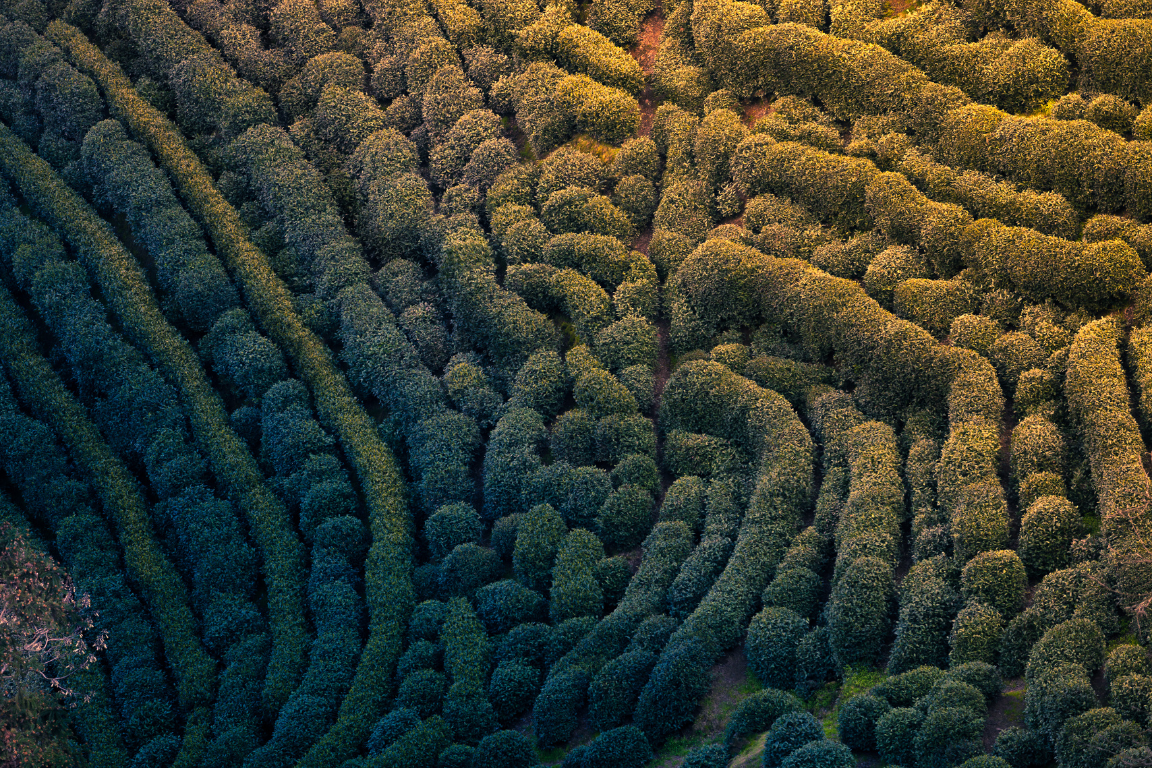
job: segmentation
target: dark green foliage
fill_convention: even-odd
[[[762,595],[762,600],[765,606],[775,606],[792,610],[802,617],[809,617],[816,610],[821,587],[821,580],[813,571],[803,567],[796,567],[785,570],[779,570]]]
[[[372,756],[383,751],[404,735],[420,724],[421,718],[419,713],[415,710],[407,708],[399,708],[394,710],[380,719],[374,728],[367,744],[368,753]]]
[[[921,665],[943,665],[947,656],[949,627],[960,602],[959,596],[953,586],[934,569],[935,559],[926,559],[914,565],[901,586],[899,621],[896,626],[895,639],[889,661],[889,672],[906,673]]]
[[[800,747],[811,742],[824,740],[824,732],[819,722],[812,715],[805,712],[793,712],[780,715],[771,726],[765,738],[762,765],[766,768],[780,768],[786,758]]]
[[[553,640],[553,628],[545,624],[530,622],[514,627],[502,640],[495,653],[495,660],[501,663],[508,661],[521,661],[539,668],[545,666],[549,648]]]
[[[457,545],[478,542],[482,529],[480,517],[471,505],[460,503],[443,506],[429,517],[424,526],[424,537],[433,560],[439,560],[449,554]]]
[[[954,667],[947,673],[948,679],[965,683],[979,690],[989,705],[1001,694],[1003,683],[1001,676],[996,667],[984,662],[968,662]]]
[[[625,726],[602,732],[583,750],[578,768],[640,768],[653,759],[653,753],[642,731],[634,726]]]
[[[756,693],[742,700],[732,713],[725,731],[724,742],[729,749],[741,738],[770,729],[777,719],[785,714],[799,712],[803,709],[801,701],[789,693],[774,689],[768,689]]]
[[[872,690],[872,694],[884,698],[895,707],[907,707],[928,694],[946,675],[945,671],[935,666],[921,666],[905,672],[888,677]]]
[[[823,740],[810,742],[800,747],[780,763],[781,768],[852,768],[857,764],[851,750],[845,745],[825,739]]]
[[[969,759],[961,764],[961,768],[1013,768],[1008,762],[998,756],[988,755],[979,755]]]
[[[592,680],[588,692],[589,716],[596,729],[603,731],[619,725],[635,706],[637,698],[658,658],[654,652],[637,648],[626,652],[604,665]]]
[[[1074,664],[1081,667],[1087,675],[1095,674],[1104,661],[1105,651],[1104,636],[1097,624],[1086,619],[1072,619],[1049,629],[1032,649],[1028,659],[1026,674],[1029,681],[1061,664]]]
[[[687,754],[682,765],[686,768],[727,768],[729,762],[728,753],[723,745],[715,744],[695,748]]]
[[[874,751],[877,747],[877,723],[891,710],[891,706],[884,699],[865,694],[853,698],[841,706],[838,716],[838,732],[841,741],[853,750],[864,751]]]
[[[893,709],[884,714],[876,723],[875,738],[877,750],[881,758],[892,764],[912,768],[915,764],[917,752],[915,742],[917,733],[924,719],[923,713],[919,709],[905,707]]]
[[[600,538],[612,550],[622,550],[629,549],[639,544],[650,529],[652,520],[653,498],[645,489],[624,485],[612,492],[595,521]]]
[[[949,658],[950,664],[959,665],[971,662],[980,662],[991,663],[995,661],[997,651],[1000,645],[1004,622],[1001,614],[994,609],[979,601],[972,601],[960,611],[955,620],[949,640],[951,651]]]
[[[529,768],[539,763],[530,742],[524,735],[516,731],[502,730],[481,739],[472,755],[471,768]]]
[[[1028,768],[1045,765],[1051,760],[1051,748],[1043,735],[1014,726],[1001,731],[991,753],[1005,760],[1013,768]]]
[[[597,618],[603,613],[604,595],[595,574],[595,567],[604,556],[603,546],[595,535],[583,529],[577,529],[568,533],[558,548],[552,575],[550,614],[553,623],[559,623],[567,619],[588,615]]]
[[[796,649],[801,639],[808,631],[808,621],[787,608],[767,608],[754,616],[745,643],[749,666],[760,681],[769,687],[786,688],[795,679]]]
[[[544,618],[545,603],[541,595],[510,579],[505,579],[483,587],[476,592],[475,599],[477,613],[490,635],[501,634],[525,622],[537,621]]]
[[[708,657],[698,641],[687,640],[672,643],[665,649],[640,695],[634,716],[636,724],[643,730],[650,742],[659,742],[694,719],[697,703],[710,686]]]
[[[829,637],[832,651],[841,665],[862,660],[875,659],[887,637],[890,627],[889,611],[892,595],[892,567],[888,564],[873,557],[863,557],[853,562],[846,570],[834,587],[829,602]]]
[[[678,520],[685,523],[689,529],[695,531],[699,529],[704,507],[706,486],[698,476],[679,477],[667,490],[659,511],[660,521],[671,521]]]
[[[411,672],[420,669],[435,669],[440,666],[442,659],[442,649],[434,643],[424,640],[418,640],[410,644],[397,663],[397,678],[402,680]]]
[[[1055,739],[1067,720],[1096,707],[1098,703],[1084,667],[1076,663],[1059,662],[1035,671],[1030,680],[1026,693],[1025,723],[1028,728],[1042,733],[1049,739]]]
[[[936,710],[927,714],[915,738],[916,768],[951,768],[982,752],[981,738],[983,727],[983,718],[964,706],[954,706]]]
[[[430,669],[419,669],[414,671],[401,681],[397,691],[396,700],[399,707],[416,711],[422,719],[439,712],[447,687],[446,679],[443,673]]]
[[[1106,658],[1104,668],[1105,680],[1110,682],[1131,674],[1147,675],[1152,673],[1152,668],[1149,664],[1147,653],[1139,646],[1128,644],[1122,644],[1113,649]]]
[[[470,543],[457,545],[444,560],[440,576],[442,593],[449,596],[462,595],[472,595],[477,589],[499,578],[503,568],[500,558],[493,550]]]
[[[513,563],[518,579],[530,588],[542,589],[548,586],[553,563],[558,548],[567,532],[567,528],[562,517],[550,506],[545,504],[532,507],[520,521],[517,527],[516,542],[513,554]]]
[[[1147,724],[1149,709],[1149,697],[1152,692],[1152,677],[1142,674],[1130,674],[1118,678],[1111,681],[1110,688],[1109,705],[1123,718],[1142,724]]]
[[[568,671],[552,675],[544,685],[534,703],[532,712],[534,732],[537,740],[542,746],[551,746],[568,740],[578,725],[578,713],[585,701],[589,680],[587,674],[582,671]]]
[[[489,698],[500,721],[505,723],[512,722],[529,708],[539,688],[540,680],[540,672],[535,668],[518,660],[510,660],[499,663],[491,676],[488,689]]]
[[[1070,562],[1070,551],[1072,542],[1081,531],[1081,519],[1075,507],[1065,499],[1058,496],[1042,496],[1029,505],[1021,523],[1019,555],[1030,573],[1035,576],[1043,575],[1067,566]]]
[[[938,711],[955,707],[963,707],[978,715],[983,716],[986,711],[986,701],[982,693],[972,685],[946,677],[935,685],[930,692],[916,703],[916,707],[924,711],[926,715]]]

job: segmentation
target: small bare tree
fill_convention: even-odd
[[[103,648],[104,636],[94,632],[93,616],[87,596],[78,596],[68,576],[48,555],[34,547],[12,525],[0,522],[0,768],[74,765],[74,743],[67,725],[66,709],[87,701],[89,696],[75,690],[69,678],[96,662],[95,651]]]

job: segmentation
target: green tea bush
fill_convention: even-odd
[[[779,716],[769,729],[764,742],[762,765],[766,768],[780,768],[786,759],[799,748],[812,742],[818,742],[824,740],[824,733],[819,721],[806,712],[791,712]]]
[[[915,738],[924,718],[923,713],[917,709],[904,707],[889,710],[876,722],[875,738],[877,751],[882,759],[892,764],[911,768],[915,765],[916,757]]]
[[[994,662],[1000,643],[1004,622],[1001,612],[981,602],[974,600],[958,613],[948,641],[951,647],[949,658],[951,664],[958,665],[970,662]]]
[[[1020,558],[1012,549],[992,552],[984,552],[976,556],[965,565],[961,573],[961,593],[966,601],[978,601],[998,610],[1008,621],[1023,608],[1027,584],[1027,576]]]
[[[892,709],[886,700],[872,695],[865,694],[854,697],[841,706],[838,716],[838,734],[842,743],[855,751],[875,751],[877,747],[877,724]]]
[[[745,645],[750,667],[760,681],[773,688],[786,688],[795,676],[795,650],[801,639],[808,629],[808,622],[794,612],[784,608],[766,608],[754,617],[749,627]]]
[[[992,754],[1003,759],[1013,768],[1028,768],[1047,764],[1051,759],[1051,748],[1044,736],[1033,731],[1013,726],[1001,731],[996,740]]]
[[[850,768],[856,764],[856,759],[849,748],[842,744],[826,739],[810,742],[798,748],[780,763],[781,768]]]
[[[950,768],[982,752],[981,738],[983,727],[983,718],[965,706],[951,706],[928,713],[915,737],[914,746],[917,758],[916,762],[917,768]]]

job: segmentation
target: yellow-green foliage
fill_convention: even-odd
[[[1128,608],[1152,587],[1152,573],[1142,555],[1142,522],[1149,505],[1149,480],[1142,463],[1144,450],[1138,427],[1131,413],[1128,388],[1120,360],[1121,327],[1114,318],[1105,318],[1086,325],[1076,336],[1069,353],[1065,391],[1070,411],[1088,455],[1094,484],[1098,496],[1102,530],[1108,544],[1106,561],[1119,588],[1121,604]]]

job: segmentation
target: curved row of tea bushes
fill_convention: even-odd
[[[1016,117],[985,105],[968,105],[948,113],[942,120],[936,154],[943,162],[954,166],[1001,174],[1015,182],[1040,191],[1055,191],[1063,195],[1074,205],[1109,213],[1123,209],[1144,216],[1152,214],[1152,188],[1148,179],[1152,161],[1152,149],[1147,142],[1127,142],[1117,134],[1084,121],[1062,121]]]
[[[198,446],[208,458],[217,479],[251,520],[267,568],[284,569],[285,577],[269,581],[286,589],[283,600],[275,602],[272,622],[281,628],[270,669],[268,706],[275,707],[293,687],[302,662],[304,619],[300,598],[300,548],[291,533],[284,508],[268,490],[254,460],[229,423],[219,396],[212,388],[189,344],[165,320],[140,268],[91,208],[3,128],[0,137],[6,139],[5,169],[17,182],[27,201],[61,233],[91,272],[106,301],[132,340],[148,352],[161,372],[176,384]]]
[[[125,558],[125,570],[140,587],[159,630],[160,638],[177,679],[180,707],[189,712],[210,704],[215,691],[216,667],[197,635],[187,592],[170,560],[164,555],[156,541],[144,496],[128,469],[103,440],[83,409],[37,350],[32,327],[6,288],[0,296],[0,310],[5,330],[3,336],[5,368],[14,381],[21,399],[47,420],[75,457],[80,469],[92,484],[105,510],[115,523]],[[7,129],[0,126],[0,139],[6,138]]]
[[[826,455],[837,456],[848,470],[848,494],[835,529],[834,540],[836,556],[827,616],[831,650],[841,667],[860,661],[874,661],[887,639],[894,569],[899,560],[901,536],[900,525],[904,516],[904,490],[895,435],[887,425],[865,419],[844,395],[829,394],[816,401],[811,408],[819,414],[820,436]]]
[[[80,592],[88,595],[94,609],[104,618],[98,628],[107,632],[111,644],[108,674],[94,668],[73,679],[76,689],[92,695],[90,703],[78,707],[78,729],[94,766],[124,766],[131,757],[126,749],[136,750],[153,739],[165,742],[173,738],[175,691],[166,682],[156,634],[138,597],[127,587],[118,547],[105,520],[97,515],[90,487],[77,478],[75,469],[49,427],[21,413],[6,379],[0,385],[0,426],[3,436],[0,466],[20,498],[25,516],[54,532],[60,557]],[[120,734],[129,736],[126,745]]]
[[[192,605],[201,618],[200,635],[213,653],[223,658],[230,647],[258,638],[265,643],[267,623],[255,603],[257,557],[246,541],[233,506],[217,498],[205,484],[205,458],[188,442],[187,425],[174,391],[108,323],[104,306],[92,297],[85,273],[76,263],[64,261],[62,245],[41,226],[11,210],[6,217],[17,282],[28,290],[41,318],[58,338],[72,374],[85,396],[94,399],[93,417],[118,450],[143,468],[159,501],[154,510],[154,522],[175,549],[176,563],[192,587]],[[248,702],[227,701],[222,708],[243,708]],[[254,684],[265,674],[261,664],[249,672],[258,675]],[[254,740],[254,723],[248,723],[247,740]]]
[[[972,170],[958,171],[933,159],[932,155],[920,148],[911,148],[898,162],[895,169],[906,176],[922,192],[933,200],[962,206],[970,211],[975,219],[994,218],[1009,226],[1031,228],[1043,234],[1074,240],[1080,231],[1079,215],[1064,196],[1055,191],[1037,192],[997,178],[990,174]]]
[[[693,719],[698,702],[708,689],[706,669],[718,656],[738,641],[764,587],[795,533],[800,514],[810,502],[813,465],[811,438],[787,402],[779,394],[763,389],[717,362],[685,362],[675,371],[666,388],[661,402],[661,425],[665,430],[680,429],[713,434],[742,444],[757,460],[759,469],[733,552],[719,578],[690,616],[672,635],[639,698],[635,719],[652,743],[659,741]]]
[[[941,450],[937,473],[939,507],[943,518],[949,522],[955,562],[959,566],[981,552],[1005,549],[1008,542],[1008,512],[1004,489],[997,475],[1000,429],[1004,398],[995,370],[984,358],[969,351],[956,354],[957,373],[952,383],[948,401],[949,434]]]
[[[880,413],[896,413],[916,403],[937,407],[946,398],[953,371],[950,350],[939,345],[926,331],[883,310],[856,282],[832,276],[802,261],[776,258],[726,240],[709,240],[685,260],[668,287],[673,335],[680,324],[707,322],[710,329],[755,325],[769,319],[779,322],[813,354],[823,357],[830,354],[858,381],[855,397]]]
[[[269,335],[286,354],[316,398],[316,410],[338,437],[364,489],[369,512],[372,543],[366,566],[367,598],[370,615],[370,634],[349,695],[344,698],[335,727],[312,751],[329,749],[344,757],[363,736],[379,706],[368,703],[390,676],[390,667],[399,653],[401,630],[412,603],[404,597],[411,594],[409,516],[400,492],[402,484],[395,462],[320,340],[305,327],[293,309],[286,288],[273,273],[265,256],[250,243],[236,214],[212,184],[210,177],[171,124],[140,99],[122,73],[75,30],[56,22],[50,31],[77,62],[100,82],[113,108],[157,155],[163,166],[172,172],[183,195],[212,238],[221,257],[237,277],[251,310]]]
[[[840,120],[892,112],[902,113],[912,131],[935,142],[938,136],[940,157],[950,164],[1000,173],[1040,191],[1056,190],[1074,204],[1112,211],[1124,206],[1145,216],[1152,212],[1152,172],[1152,150],[1142,142],[1126,142],[1118,135],[1085,122],[1013,117],[993,107],[973,104],[959,89],[934,83],[919,69],[877,46],[834,38],[813,29],[792,24],[770,25],[764,9],[730,0],[713,0],[693,5],[692,24],[694,40],[709,69],[721,85],[741,97],[761,91],[816,97]]]
[[[1084,326],[1076,336],[1069,353],[1065,391],[1071,416],[1088,454],[1106,548],[1103,560],[1115,582],[1121,604],[1127,611],[1152,589],[1152,572],[1142,556],[1142,518],[1149,505],[1149,480],[1141,461],[1145,450],[1136,421],[1132,415],[1127,382],[1120,360],[1121,327],[1115,319],[1105,318]]]
[[[237,136],[252,125],[277,123],[275,107],[267,93],[236,76],[235,72],[200,34],[186,25],[168,4],[151,0],[132,0],[110,8],[105,20],[133,43],[139,64],[157,82],[168,84],[176,105],[177,120],[191,135],[219,131],[226,139]],[[60,23],[57,19],[47,35],[63,47]],[[100,85],[109,101],[114,99],[105,83]],[[102,80],[95,72],[85,72],[97,80]]]
[[[956,3],[970,11],[979,23],[994,28],[1008,25],[1023,34],[1033,35],[1053,45],[1079,65],[1081,90],[1115,94],[1147,102],[1152,96],[1152,83],[1143,64],[1152,54],[1149,39],[1151,20],[1140,18],[1098,18],[1084,6],[1072,0],[1054,0],[1048,3],[1037,3],[1026,0],[996,0],[980,3],[965,0]]]

